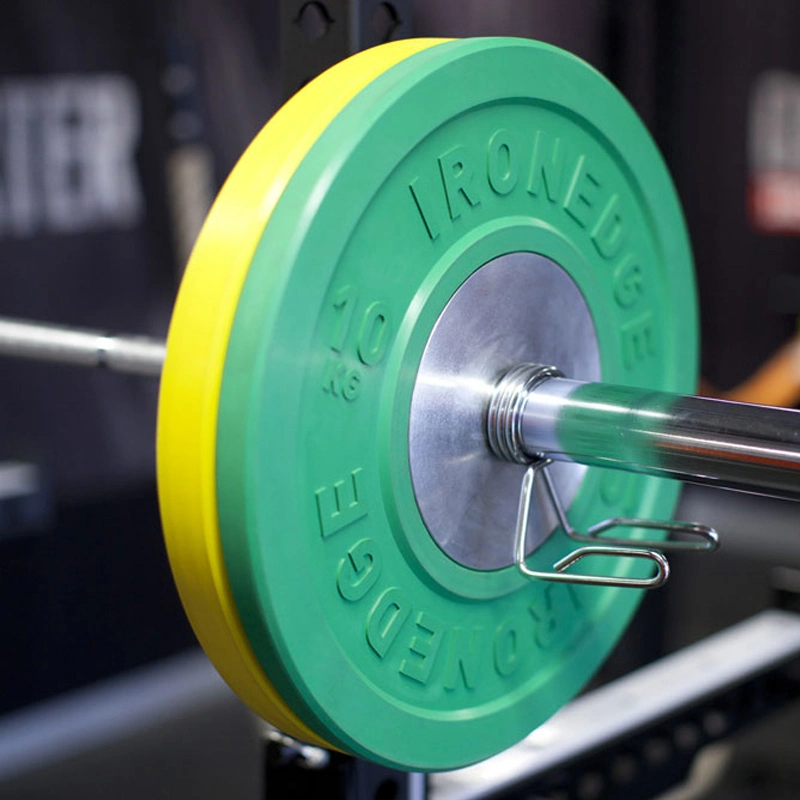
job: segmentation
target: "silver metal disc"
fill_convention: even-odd
[[[523,466],[502,461],[491,453],[485,434],[486,409],[495,384],[508,369],[526,362],[557,366],[567,377],[594,382],[601,378],[599,350],[595,328],[585,300],[571,277],[556,263],[539,255],[519,252],[498,257],[477,270],[458,289],[435,324],[422,357],[412,397],[409,430],[409,449],[412,483],[421,515],[431,536],[449,557],[466,567],[482,570],[502,569],[514,563],[514,533]],[[537,548],[556,527],[556,519],[539,486],[528,526],[529,552]],[[561,501],[566,507],[576,494],[586,468],[568,461],[550,466]]]

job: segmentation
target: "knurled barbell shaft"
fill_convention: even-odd
[[[556,372],[526,365],[510,372],[495,390],[488,415],[490,443],[499,456],[524,462],[540,452],[555,460],[566,460],[786,498],[800,499],[800,412],[769,407],[566,379]],[[111,369],[115,371],[155,376],[160,374],[166,352],[165,342],[153,338],[111,335],[100,332],[0,318],[0,355]]]
[[[504,455],[522,461],[541,453],[550,458],[602,466],[796,500],[800,499],[800,412],[791,410],[597,383],[584,383],[553,375],[554,370],[532,379],[534,367],[510,372],[519,393],[515,396],[506,379],[500,383],[491,407],[496,408],[504,390],[514,403],[507,401],[505,418],[499,420],[490,411],[489,418],[495,420],[495,431],[489,434],[497,451],[497,423],[508,444]]]
[[[157,339],[141,336],[118,336],[100,332],[61,326],[48,325],[0,317],[0,354],[15,357],[93,367],[103,367],[120,372],[156,376],[160,375],[166,351],[166,343]]]

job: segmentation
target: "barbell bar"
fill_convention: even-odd
[[[124,336],[71,327],[50,325],[9,318],[0,318],[0,354],[10,357],[81,366],[104,368],[117,372],[158,377],[161,373],[166,352],[166,342],[153,337],[139,336]]]
[[[568,379],[555,367],[540,365],[518,365],[499,379],[486,404],[486,444],[498,458],[526,465],[540,457],[622,470],[792,500],[800,500],[800,413],[796,410]],[[168,344],[154,337],[121,335],[0,317],[0,356],[108,369],[116,372],[160,377]]]

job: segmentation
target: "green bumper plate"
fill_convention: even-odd
[[[545,254],[568,271],[583,292],[596,326],[604,381],[685,392],[694,390],[696,362],[695,300],[690,249],[674,188],[650,136],[624,99],[602,76],[577,58],[542,43],[510,38],[445,42],[392,68],[354,98],[311,149],[276,206],[252,264],[234,322],[223,380],[218,433],[218,487],[221,536],[234,597],[250,642],[264,670],[297,715],[326,740],[361,756],[404,769],[434,770],[459,767],[492,755],[522,738],[577,693],[615,645],[641,598],[637,591],[527,582],[511,568],[486,573],[465,568],[448,559],[428,535],[414,500],[408,461],[409,404],[419,360],[436,319],[459,285],[485,262],[511,251]],[[668,518],[673,509],[678,486],[651,478],[590,469],[569,511],[576,528],[616,515]],[[528,562],[543,565],[572,548],[558,532]]]

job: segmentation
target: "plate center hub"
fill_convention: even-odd
[[[600,381],[600,358],[596,330],[585,299],[568,273],[553,260],[532,253],[516,252],[497,257],[476,270],[455,292],[436,322],[424,350],[413,391],[409,427],[409,453],[412,482],[418,507],[429,533],[444,552],[460,565],[477,570],[499,570],[514,563],[514,532],[523,466],[504,462],[491,453],[486,437],[486,410],[497,380],[511,368],[522,363],[554,364],[568,377],[588,381]],[[564,507],[573,501],[587,467],[566,461],[550,467]],[[536,549],[556,527],[557,521],[549,503],[537,502],[531,513],[528,533],[529,553]]]

